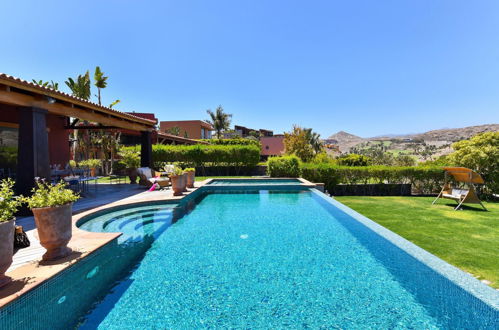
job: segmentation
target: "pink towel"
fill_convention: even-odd
[[[150,192],[155,190],[157,188],[157,184],[155,182],[148,191]]]

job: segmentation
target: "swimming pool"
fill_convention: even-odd
[[[255,178],[253,179],[214,179],[209,182],[208,185],[213,186],[217,186],[221,185],[228,186],[244,186],[249,187],[247,186],[262,185],[268,186],[283,185],[299,185],[303,183],[303,182],[297,179],[277,179],[279,178],[269,179]]]
[[[208,187],[197,191],[179,204],[157,204],[135,206],[84,219],[79,223],[82,229],[97,231],[121,231],[125,233],[117,242],[56,280],[67,289],[61,293],[56,284],[47,288],[44,297],[54,297],[46,305],[61,317],[70,314],[66,322],[58,318],[56,325],[76,325],[83,329],[154,328],[318,328],[456,328],[493,329],[499,326],[498,293],[492,289],[326,196],[313,189],[289,190],[256,190],[252,188],[217,191]],[[24,299],[28,306],[36,303],[28,297]]]

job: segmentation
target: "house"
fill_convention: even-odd
[[[200,120],[182,120],[178,121],[160,121],[160,132],[175,135],[186,138],[193,139],[211,139],[212,135],[212,132],[214,129],[212,125],[204,121]],[[171,133],[178,129],[178,134],[173,134]]]
[[[236,135],[243,138],[250,136],[260,137],[265,136],[273,136],[273,131],[264,129],[253,129],[238,125],[235,125],[234,128]]]
[[[263,136],[260,138],[261,148],[261,153],[260,153],[262,160],[264,160],[271,156],[279,156],[283,154],[285,150],[284,145],[284,135],[280,135],[267,136]]]

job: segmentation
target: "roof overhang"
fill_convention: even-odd
[[[24,80],[0,73],[0,103],[21,107],[34,107],[44,109],[53,114],[85,120],[111,126],[138,131],[150,131],[154,129],[157,122],[152,120],[142,118],[93,103],[68,94],[35,84]]]

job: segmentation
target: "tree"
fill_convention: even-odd
[[[310,143],[310,139],[307,131],[298,125],[294,125],[292,132],[289,133],[285,132],[283,141],[285,148],[285,153],[288,155],[295,155],[299,157],[302,161],[307,162],[311,160],[314,156],[314,149]]]
[[[351,153],[340,157],[336,160],[338,160],[338,164],[344,166],[366,166],[371,165],[372,159],[364,155],[356,154]]]
[[[107,86],[107,81],[108,77],[104,75],[99,66],[96,66],[94,76],[94,85],[96,86],[98,90],[98,96],[97,94],[99,106],[100,104],[101,106],[101,89],[106,88]]]
[[[74,81],[70,76],[65,83],[72,91],[72,95],[88,101],[91,96],[91,84],[90,77],[88,69],[84,75],[79,75]]]
[[[481,174],[486,182],[486,193],[499,193],[499,132],[487,132],[476,135],[468,140],[463,140],[452,144],[452,148],[456,151],[448,155],[447,159],[452,164],[469,168]]]
[[[220,104],[216,109],[215,113],[210,109],[207,110],[208,115],[209,113],[210,119],[208,121],[214,128],[216,132],[216,135],[220,140],[222,132],[228,129],[229,129],[231,121],[232,115],[233,114],[229,114],[225,113],[223,108]]]
[[[177,136],[180,136],[181,131],[180,127],[176,126],[175,126],[173,127],[172,127],[166,130],[166,133]]]
[[[320,134],[313,132],[312,128],[305,128],[306,135],[309,142],[313,149],[316,154],[321,152],[323,149],[323,143],[320,138]]]
[[[396,167],[397,166],[415,166],[417,162],[415,158],[414,157],[409,155],[400,154],[394,159]]]
[[[47,87],[57,91],[58,89],[58,83],[51,80],[50,82],[41,80],[37,81],[34,79],[32,79],[32,82],[39,85],[43,87]]]

